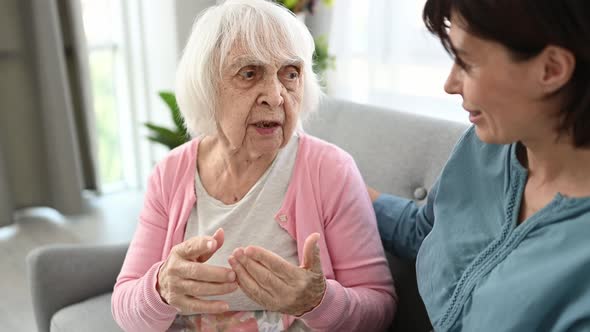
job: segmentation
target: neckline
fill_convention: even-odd
[[[555,193],[552,198],[547,204],[523,221],[519,222],[520,210],[522,206],[522,201],[529,172],[527,168],[524,167],[518,158],[518,148],[526,148],[519,142],[510,144],[510,162],[513,168],[513,172],[517,174],[518,178],[517,179],[518,183],[513,194],[515,198],[513,216],[511,223],[513,227],[521,229],[523,225],[529,225],[536,222],[538,220],[542,220],[544,216],[548,215],[558,207],[565,208],[587,204],[590,204],[590,196],[580,197],[570,197],[559,192]]]
[[[197,165],[198,160],[197,153],[195,153],[194,164],[193,171],[194,169],[193,184],[193,192],[196,199],[197,195],[197,188],[206,195],[200,199],[204,199],[218,207],[231,209],[237,206],[243,202],[257,190],[260,186],[264,184],[277,163],[281,160],[286,157],[285,154],[288,149],[293,148],[293,144],[297,150],[297,147],[300,136],[296,131],[290,139],[286,146],[280,149],[271,163],[265,171],[255,183],[250,188],[246,194],[239,200],[233,203],[227,204],[213,197],[204,187],[201,180]],[[197,144],[197,152],[202,139],[202,137]]]

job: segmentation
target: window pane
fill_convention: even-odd
[[[99,165],[101,180],[104,185],[114,184],[124,181],[121,162],[121,151],[119,141],[119,121],[117,111],[116,99],[114,82],[115,72],[115,53],[113,49],[103,49],[90,51],[90,65],[97,131],[98,131]]]
[[[461,109],[460,97],[447,95],[443,89],[445,80],[452,65],[452,61],[441,45],[440,41],[429,33],[422,22],[422,10],[426,0],[406,0],[402,1],[380,0],[357,1],[353,0],[340,0],[334,1],[330,40],[330,51],[336,58],[336,69],[328,74],[328,92],[333,96],[362,103],[367,103],[409,112],[459,121],[467,121]]]

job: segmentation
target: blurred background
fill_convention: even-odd
[[[0,0],[0,266],[0,293],[6,294],[0,302],[0,330],[33,331],[34,327],[26,281],[25,255],[33,248],[47,243],[125,243],[131,238],[142,202],[143,189],[153,165],[169,151],[167,146],[149,139],[164,140],[169,132],[149,130],[145,124],[176,130],[169,104],[158,93],[173,90],[175,68],[196,16],[204,9],[214,4],[216,0]],[[316,69],[323,79],[325,91],[329,96],[457,121],[466,121],[458,98],[445,95],[442,86],[452,62],[438,41],[427,33],[421,18],[424,0],[306,0],[279,1],[292,9],[309,28],[316,40],[317,64]]]

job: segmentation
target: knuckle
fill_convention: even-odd
[[[191,273],[195,274],[193,275],[197,275],[201,273],[202,273],[202,264],[198,263],[195,263],[191,264]]]
[[[183,285],[179,282],[172,282],[169,287],[169,290],[172,292],[177,293],[181,293],[182,289],[183,289]]]
[[[177,264],[171,264],[167,267],[166,271],[168,275],[178,275],[179,273],[179,269]]]
[[[186,242],[185,243],[185,252],[192,252],[195,248],[193,247],[195,247],[193,242],[192,241],[188,241]]]
[[[180,297],[178,296],[174,293],[169,292],[168,295],[168,303],[172,306],[177,307],[181,304]]]
[[[201,304],[193,300],[189,306],[189,310],[196,313],[197,312],[202,312],[204,308],[203,307]]]
[[[227,292],[233,291],[236,287],[236,284],[234,283],[227,283],[229,284],[225,284],[225,288],[224,291]]]
[[[186,249],[186,242],[181,242],[173,247],[171,251],[172,254],[171,257],[172,258],[179,256],[182,257]]]
[[[202,284],[198,283],[197,283],[193,285],[192,285],[191,289],[191,293],[196,296],[202,295],[204,288]]]
[[[194,241],[193,245],[193,249],[196,250],[202,251],[203,250],[206,248],[206,244],[208,240],[208,238],[206,237],[198,237],[196,241]]]

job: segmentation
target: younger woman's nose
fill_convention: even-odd
[[[462,77],[463,73],[461,67],[457,64],[453,64],[453,65],[444,85],[444,89],[446,93],[451,94],[462,94]]]

